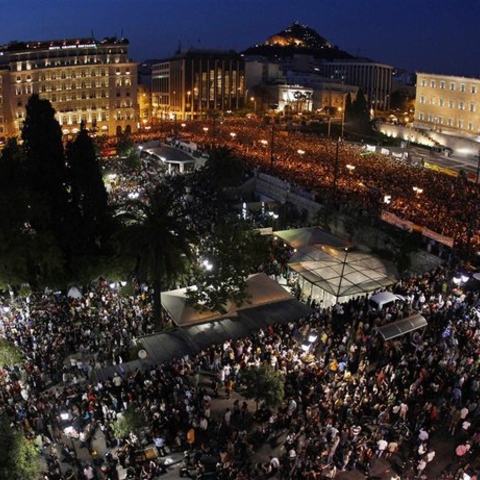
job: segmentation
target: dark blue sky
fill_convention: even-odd
[[[179,45],[241,50],[265,40],[267,36],[282,30],[295,21],[311,27],[333,44],[355,55],[365,56],[377,61],[413,71],[471,76],[480,76],[480,63],[478,53],[480,45],[480,1],[473,0],[329,0],[199,0],[0,0],[2,19],[0,43],[5,44],[12,40],[39,40],[90,37],[92,31],[96,39],[122,34],[130,40],[130,57],[139,62],[148,58],[165,58],[171,55]]]

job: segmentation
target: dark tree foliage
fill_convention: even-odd
[[[232,149],[224,146],[212,148],[209,153],[209,157],[203,169],[209,181],[219,189],[237,186],[244,180],[245,169],[242,162],[237,158],[235,156]]]
[[[108,240],[113,228],[108,207],[108,195],[102,177],[101,167],[97,159],[94,143],[83,125],[75,140],[69,143],[66,150],[68,183],[70,188],[70,206],[72,214],[67,225],[67,234],[69,239],[67,257],[72,276],[81,281],[88,281],[88,277],[97,276],[104,273],[99,270],[106,267],[99,257],[105,254],[108,249]],[[97,270],[95,274],[95,265]]]
[[[55,112],[52,106],[48,100],[42,99],[37,95],[32,95],[26,106],[26,117],[22,132],[23,147],[25,154],[26,177],[27,185],[32,194],[31,211],[31,221],[33,228],[40,230],[45,228],[61,236],[65,219],[69,217],[67,191],[66,187],[67,178],[61,128],[54,116]]]
[[[161,327],[161,292],[163,287],[169,286],[174,278],[183,271],[186,263],[193,255],[191,244],[194,240],[194,233],[183,209],[184,194],[167,183],[158,185],[148,192],[148,201],[131,201],[122,207],[124,212],[119,218],[123,225],[118,237],[122,261],[131,266],[132,271],[127,273],[132,274],[141,281],[149,281],[153,286],[154,314],[154,320],[157,326]]]
[[[39,478],[42,470],[42,464],[40,460],[40,456],[32,440],[27,439],[22,430],[16,430],[11,427],[9,419],[5,416],[0,418],[0,478],[12,480],[35,480]]]

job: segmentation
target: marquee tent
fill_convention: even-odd
[[[139,369],[143,369],[152,364],[157,364],[186,356],[192,356],[212,345],[222,343],[229,338],[235,340],[253,335],[258,331],[274,324],[291,322],[311,314],[313,310],[305,304],[300,302],[285,291],[287,295],[285,299],[254,305],[249,304],[247,308],[241,308],[228,318],[214,318],[168,332],[146,336],[139,339],[143,348],[147,353],[147,357],[118,365],[113,365],[96,371],[95,373],[98,379],[104,381],[116,372],[122,376]],[[263,273],[259,279],[254,279],[253,283],[262,281]],[[275,282],[267,277],[271,282]]]
[[[391,263],[382,260],[368,253],[351,251],[344,249],[340,250],[333,248],[326,247],[310,246],[294,253],[288,265],[291,271],[296,272],[300,288],[305,296],[309,296],[319,302],[325,307],[332,306],[338,302],[343,303],[355,297],[371,293],[378,290],[383,290],[397,281],[397,272]]]
[[[238,311],[244,309],[277,302],[281,302],[292,299],[292,295],[276,282],[263,273],[259,273],[250,276],[247,280],[247,292],[250,296],[243,304],[238,307],[231,303],[225,306],[226,313],[222,314],[211,310],[198,310],[191,307],[186,304],[186,294],[187,288],[178,289],[172,291],[162,292],[162,305],[177,326],[182,327],[196,325],[213,321],[229,317],[236,316]]]
[[[353,245],[351,243],[319,227],[304,227],[306,228],[293,229],[273,232],[275,236],[283,241],[292,248],[299,249],[307,246],[318,245],[328,246],[338,248],[349,248]]]

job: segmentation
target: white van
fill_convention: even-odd
[[[371,296],[369,300],[370,305],[376,310],[387,308],[394,305],[397,302],[405,302],[406,298],[402,295],[394,294],[390,292],[381,292]]]

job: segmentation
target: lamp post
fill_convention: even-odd
[[[334,199],[336,197],[337,183],[338,179],[339,161],[339,151],[340,137],[338,137],[336,145],[335,163],[334,168],[333,189],[333,195]]]
[[[345,247],[344,251],[345,251],[344,259],[343,260],[341,273],[340,275],[339,284],[336,297],[336,303],[338,303],[338,300],[340,296],[342,283],[343,277],[348,255],[348,247]]]

